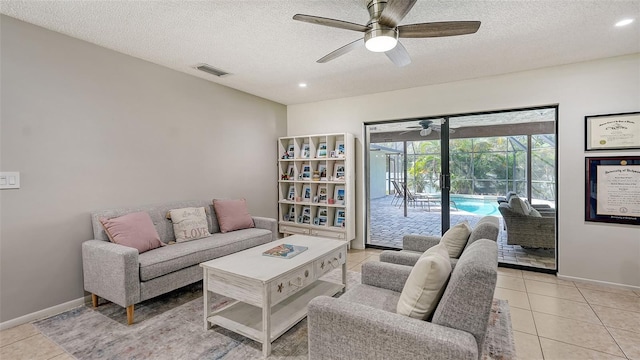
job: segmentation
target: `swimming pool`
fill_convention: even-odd
[[[449,198],[454,201],[458,209],[464,211],[480,215],[500,215],[497,202],[496,197],[478,197],[453,194]]]

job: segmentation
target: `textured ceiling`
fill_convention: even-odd
[[[401,24],[437,21],[478,20],[483,22],[477,34],[454,37],[402,40],[412,59],[412,64],[402,68],[395,67],[384,54],[369,52],[363,47],[325,64],[314,62],[329,52],[361,37],[361,33],[292,21],[293,14],[300,13],[333,18],[364,24],[369,20],[363,0],[282,0],[142,1],[1,1],[0,10],[3,14],[142,59],[287,105],[360,95],[474,78],[640,52],[640,0],[566,0],[528,1],[506,0],[497,1],[465,0],[433,1],[419,0]],[[204,62],[233,74],[220,79],[192,68]],[[624,17],[637,19],[629,26],[618,28],[613,25]],[[307,82],[308,88],[298,88],[298,82]]]

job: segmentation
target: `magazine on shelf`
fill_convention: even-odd
[[[327,166],[324,164],[320,164],[318,167],[319,177],[320,175],[320,180],[327,180]]]
[[[288,180],[295,180],[295,175],[294,164],[290,164],[289,163],[287,172],[288,178]]]
[[[327,186],[319,186],[317,192],[318,202],[321,203],[326,203],[327,201]]]
[[[289,157],[290,158],[294,158],[295,152],[295,147],[293,142],[290,142],[288,145],[287,150],[287,154]]]
[[[302,149],[302,158],[310,158],[310,147],[308,143],[304,143]]]
[[[319,158],[328,156],[327,155],[327,143],[325,142],[321,142],[318,148],[316,157]]]
[[[308,247],[289,244],[281,244],[262,253],[263,255],[268,256],[288,259],[293,257],[307,250]]]
[[[303,180],[307,180],[311,178],[311,176],[312,170],[311,165],[303,165],[302,172],[302,178]]]
[[[335,203],[339,205],[344,205],[345,203],[345,187],[342,185],[336,185],[334,189],[334,195]]]
[[[288,221],[295,222],[295,205],[289,205],[288,217]]]
[[[344,181],[345,177],[345,164],[341,162],[337,162],[335,165],[334,170],[334,175],[333,180],[336,181]]]
[[[336,144],[335,153],[337,157],[341,157],[345,156],[345,152],[344,141],[337,141]]]

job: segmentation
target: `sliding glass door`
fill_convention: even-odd
[[[500,262],[507,264],[552,270],[556,269],[556,136],[557,107],[542,107],[538,108],[475,114],[459,114],[435,118],[409,119],[385,123],[365,124],[365,135],[367,143],[367,245],[394,248],[402,247],[402,236],[411,233],[439,236],[451,226],[461,221],[468,221],[472,226],[483,216],[497,216],[501,222],[500,245]],[[527,208],[526,218],[514,218],[508,210],[509,200],[513,203],[521,201]]]

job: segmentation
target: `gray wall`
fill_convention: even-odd
[[[1,16],[1,146],[0,171],[21,171],[21,190],[0,190],[0,323],[5,321],[80,298],[84,295],[82,282],[81,243],[92,238],[89,212],[93,210],[178,200],[246,197],[252,214],[276,218],[276,137],[286,136],[286,106],[174,71],[7,17]]]

